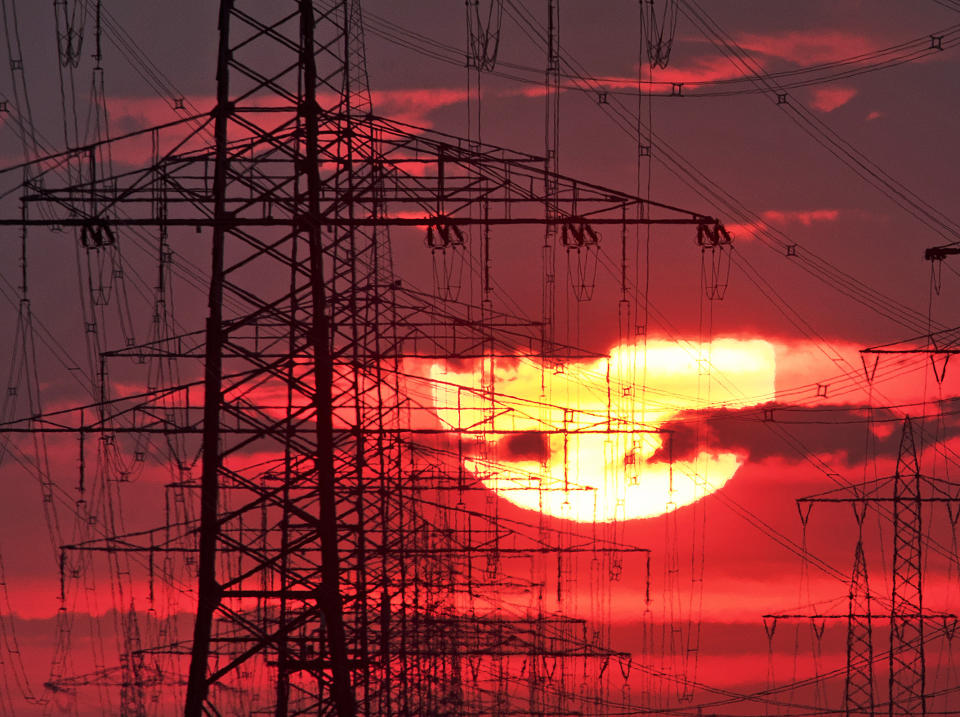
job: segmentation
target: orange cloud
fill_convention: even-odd
[[[152,97],[110,97],[109,102],[111,133],[117,137],[210,111],[216,105],[214,96],[199,95],[182,98],[176,101],[170,98]],[[372,99],[375,114],[389,116],[398,121],[426,127],[431,126],[430,113],[438,109],[466,101],[466,91],[458,89],[428,89],[424,88],[373,92]],[[142,164],[149,160],[152,150],[149,133],[112,143],[112,156],[115,161],[132,165]],[[204,133],[192,138],[185,144],[180,144],[191,128],[184,124],[183,129],[172,128],[164,131],[161,137],[162,151],[176,146],[179,152],[194,150],[212,141],[212,134]],[[245,139],[250,133],[237,125],[231,125],[231,140]],[[273,118],[270,113],[252,117],[253,121],[264,122],[268,127]],[[336,96],[328,94],[317,97],[322,104],[328,105],[337,101]],[[418,169],[410,166],[412,174]]]
[[[736,39],[737,45],[760,60],[767,59],[781,60],[791,64],[804,66],[834,61],[856,55],[869,53],[879,48],[880,44],[858,34],[831,30],[812,30],[767,34],[741,34]],[[751,72],[745,72],[723,55],[706,55],[690,59],[688,64],[672,64],[668,71],[659,74],[654,78],[660,81],[693,85],[723,80],[746,78],[751,76]],[[823,102],[828,102],[827,97],[835,102],[843,95],[844,100],[829,109],[834,109],[848,101],[855,94],[855,90],[844,88],[826,88]],[[614,78],[604,84],[612,88],[633,88],[636,84],[636,78]]]
[[[108,100],[114,134],[121,134],[173,121],[192,114],[206,112],[214,107],[216,99],[212,96],[200,95],[180,98],[185,109],[177,109],[178,105],[171,98],[149,97],[113,97]],[[375,114],[414,124],[428,124],[427,116],[437,109],[467,101],[467,93],[464,89],[442,88],[417,88],[377,91],[373,91],[371,98]],[[329,92],[317,96],[322,105],[329,105],[337,102],[337,97]]]
[[[826,87],[822,88],[817,88],[812,91],[812,96],[811,105],[816,109],[822,112],[830,112],[848,103],[857,94],[857,90],[847,87]]]
[[[466,102],[467,98],[466,89],[423,88],[380,91],[372,92],[372,101],[375,114],[382,116],[388,116],[400,122],[427,127],[433,126],[428,115],[438,109]]]
[[[772,210],[768,210],[762,213],[763,218],[768,221],[784,223],[798,223],[804,226],[810,226],[813,222],[834,221],[839,217],[839,211],[835,209],[817,209],[815,210],[786,211]]]
[[[748,76],[740,70],[724,56],[703,56],[705,57],[694,58],[690,64],[686,66],[681,65],[671,66],[669,71],[655,77],[656,80],[662,80],[677,83],[692,84],[740,78]],[[632,80],[634,86],[637,80]]]
[[[802,65],[818,64],[867,53],[879,49],[880,45],[861,34],[836,30],[807,30],[768,34],[742,34],[736,39],[739,46],[748,51]]]
[[[123,134],[165,123],[172,122],[187,116],[208,111],[215,106],[215,98],[211,96],[192,96],[182,99],[184,109],[176,109],[179,105],[169,98],[151,97],[111,97],[108,101],[108,106],[112,131],[116,134]]]
[[[769,210],[762,212],[762,217],[765,222],[784,224],[799,224],[807,227],[816,222],[834,222],[841,216],[839,210],[833,209],[815,209],[813,210]],[[730,223],[726,225],[728,231],[736,241],[753,240],[762,228],[760,223]]]
[[[729,61],[726,57],[717,55],[706,55],[690,59],[687,64],[671,64],[669,70],[656,75],[653,80],[661,86],[661,90],[669,90],[670,83],[693,85],[715,81],[743,78],[745,74]],[[612,90],[623,89],[621,90],[635,91],[637,84],[637,76],[629,77],[607,76],[597,81],[605,88]],[[542,85],[523,87],[517,94],[527,97],[542,97],[546,90]]]

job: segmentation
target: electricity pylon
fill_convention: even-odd
[[[22,199],[43,209],[43,219],[4,220],[4,224],[72,227],[87,250],[106,246],[134,227],[167,235],[193,228],[211,242],[204,331],[106,352],[103,360],[171,358],[203,368],[196,382],[153,387],[143,396],[112,400],[83,431],[111,434],[132,415],[135,423],[124,430],[201,436],[200,482],[187,478],[180,487],[199,491],[199,519],[157,543],[122,535],[76,548],[173,552],[189,545],[198,553],[196,615],[189,652],[185,715],[217,713],[221,687],[251,691],[250,674],[265,674],[274,714],[467,714],[484,708],[464,703],[465,660],[472,655],[500,660],[531,656],[525,679],[541,691],[531,698],[531,713],[558,714],[543,661],[573,657],[608,659],[616,653],[569,637],[574,619],[539,615],[497,621],[449,612],[450,594],[476,587],[448,564],[457,554],[465,571],[475,555],[507,555],[507,532],[484,516],[467,516],[485,529],[466,533],[444,527],[444,518],[419,499],[425,488],[449,488],[457,473],[419,464],[410,446],[410,407],[401,360],[408,354],[488,360],[513,346],[513,332],[545,331],[542,325],[523,327],[487,308],[480,318],[452,302],[443,311],[393,278],[390,227],[427,227],[427,241],[436,253],[462,246],[465,226],[545,225],[571,249],[597,236],[594,226],[662,223],[695,225],[701,245],[723,246],[730,241],[718,220],[550,172],[543,158],[422,130],[373,116],[366,76],[360,8],[357,1],[273,3],[220,0],[216,105],[211,113],[115,139],[116,146],[150,137],[154,150],[148,166],[105,177],[97,166],[98,145],[71,152],[86,180],[63,187],[39,165]],[[543,353],[557,359],[562,350],[544,343]],[[495,709],[506,711],[510,695],[503,691]],[[549,548],[530,545],[513,550],[535,554]],[[473,430],[493,429],[492,419]]]

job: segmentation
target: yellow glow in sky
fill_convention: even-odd
[[[492,383],[488,362],[469,369],[451,370],[441,363],[430,366],[436,412],[443,424],[477,438],[477,451],[463,462],[486,486],[519,507],[583,522],[605,522],[652,517],[691,503],[722,487],[741,465],[741,458],[731,453],[700,453],[693,462],[649,461],[664,442],[660,434],[649,432],[686,410],[749,406],[773,400],[776,368],[774,346],[763,340],[718,339],[708,344],[649,341],[646,345],[620,345],[606,358],[546,369],[530,357],[493,367]]]

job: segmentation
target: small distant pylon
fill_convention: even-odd
[[[906,416],[903,424],[896,471],[893,476],[858,483],[798,499],[802,520],[807,521],[813,503],[846,503],[853,507],[859,530],[849,591],[849,608],[847,614],[773,614],[764,616],[764,621],[784,619],[846,619],[848,625],[844,701],[843,713],[847,715],[875,715],[877,706],[873,676],[873,648],[871,600],[862,535],[862,529],[868,505],[889,506],[886,516],[892,519],[894,536],[890,609],[889,690],[888,711],[889,716],[927,715],[925,644],[925,623],[932,620],[943,625],[945,634],[956,625],[957,617],[953,614],[923,611],[923,535],[922,510],[924,503],[943,503],[952,509],[960,503],[960,485],[921,474],[912,420]]]
[[[861,534],[856,545],[853,571],[850,583],[847,643],[847,658],[844,695],[844,713],[849,716],[874,715],[875,704],[874,699],[872,625],[870,607],[870,597],[868,575]],[[865,511],[859,510],[857,515],[861,530]]]
[[[907,417],[904,422],[893,489],[893,513],[894,533],[893,556],[893,583],[890,625],[890,650],[889,665],[890,715],[926,715],[924,633],[922,585],[922,512],[921,475],[911,419]]]

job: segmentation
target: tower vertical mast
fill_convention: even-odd
[[[303,170],[306,176],[307,198],[305,225],[309,249],[309,273],[312,307],[310,340],[313,356],[316,437],[315,472],[318,484],[321,567],[321,602],[327,630],[327,645],[330,655],[333,701],[338,717],[350,717],[356,713],[349,670],[340,586],[340,566],[336,506],[333,413],[333,368],[330,324],[326,293],[321,226],[317,84],[314,41],[315,29],[312,0],[300,0],[300,62],[304,88],[299,98],[305,140]],[[344,74],[344,96],[347,100],[347,121],[351,122],[349,102],[351,96],[350,71],[348,67]],[[349,58],[350,30],[346,28],[344,34],[345,58]],[[353,178],[352,157],[348,153],[348,177]],[[349,25],[349,7],[344,2],[344,22]],[[348,144],[353,144],[348,132]]]
[[[870,596],[867,567],[861,534],[856,545],[854,565],[849,588],[849,608],[847,622],[847,654],[844,696],[844,710],[846,715],[853,717],[865,717],[874,715],[875,702],[874,697],[873,672],[872,620],[870,610]],[[857,515],[862,531],[862,517],[866,511],[864,506]]]
[[[893,490],[893,583],[890,628],[889,688],[890,692],[889,715],[926,715],[924,633],[922,590],[922,508],[921,481],[917,451],[911,419],[907,418],[904,423]]]
[[[157,227],[163,263],[171,231],[196,247],[192,232],[212,232],[207,316],[174,338],[104,353],[102,362],[130,357],[175,362],[179,370],[141,395],[103,404],[93,427],[80,416],[78,431],[165,433],[189,442],[201,455],[199,477],[176,451],[175,500],[199,488],[201,515],[176,507],[160,529],[90,540],[69,549],[147,554],[152,588],[154,555],[185,556],[182,566],[165,560],[171,591],[197,584],[197,610],[190,643],[178,636],[140,652],[170,655],[177,672],[187,671],[186,694],[175,694],[188,716],[246,713],[352,715],[484,714],[507,709],[516,714],[567,714],[593,698],[570,687],[575,677],[625,655],[611,651],[603,637],[588,640],[585,622],[545,608],[517,615],[512,597],[542,589],[544,582],[523,573],[553,555],[568,566],[576,552],[644,552],[600,539],[578,547],[562,535],[468,508],[463,494],[478,489],[492,502],[487,486],[464,478],[462,444],[498,432],[516,409],[493,390],[493,359],[534,341],[543,325],[503,314],[490,300],[489,266],[485,269],[480,319],[473,304],[439,300],[401,285],[391,271],[388,228],[427,227],[435,248],[463,243],[464,229],[481,227],[487,264],[491,226],[546,226],[552,250],[560,233],[595,233],[590,225],[717,224],[713,218],[555,174],[559,65],[555,0],[551,0],[549,149],[545,158],[458,139],[373,117],[367,81],[359,0],[283,3],[225,0],[220,5],[216,105],[210,115],[153,129],[151,165],[114,177],[91,172],[81,185],[35,182],[24,199],[49,210],[48,220],[0,219],[0,224],[44,223],[77,227],[95,236],[121,229]],[[435,381],[404,372],[404,358],[479,362],[492,390],[482,392],[483,420],[463,425],[473,409],[457,409],[458,457],[424,425],[437,398],[407,390],[406,381]],[[590,353],[549,343],[551,364]],[[536,689],[528,697],[517,690],[523,663]],[[639,429],[632,421],[610,426],[605,430],[633,437]]]
[[[216,576],[217,542],[219,526],[220,434],[220,410],[222,386],[224,248],[226,231],[227,126],[232,109],[230,99],[230,20],[234,0],[221,0],[218,27],[219,36],[217,70],[217,101],[214,124],[215,158],[213,191],[214,217],[211,274],[208,297],[208,317],[206,323],[204,370],[204,394],[199,551],[198,560],[198,601],[195,621],[184,717],[201,717],[207,693],[207,669],[213,616],[219,602],[219,587]]]
[[[560,70],[559,47],[559,0],[547,0],[547,60],[545,74],[545,125],[544,129],[545,151],[544,160],[545,180],[544,193],[546,222],[544,228],[543,263],[543,327],[546,355],[553,349],[548,348],[555,338],[556,286],[558,228],[556,222],[558,215],[558,196],[559,186],[557,180],[559,144],[559,76]]]

